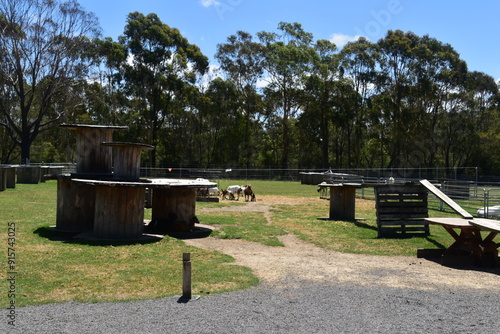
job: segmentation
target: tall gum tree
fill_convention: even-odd
[[[291,122],[301,109],[301,91],[304,85],[304,76],[310,71],[313,58],[316,52],[313,45],[313,35],[305,31],[299,23],[292,23],[280,22],[278,26],[280,33],[268,32],[261,32],[257,34],[263,46],[263,59],[264,79],[268,83],[265,90],[266,100],[276,119],[281,119],[281,137],[282,141],[281,166],[284,170],[289,167],[290,151],[292,143]]]
[[[32,144],[40,133],[51,128],[64,117],[69,101],[73,103],[82,103],[70,96],[77,95],[78,82],[86,78],[88,71],[92,64],[90,55],[87,51],[93,39],[98,37],[100,33],[98,21],[94,14],[86,12],[75,0],[66,2],[35,0],[0,0],[0,81],[2,85],[0,89],[0,124],[21,149],[21,163],[29,163]]]
[[[239,30],[235,35],[229,36],[226,42],[217,46],[217,51],[215,58],[219,61],[221,70],[225,73],[229,81],[233,83],[239,93],[240,99],[240,110],[244,118],[245,123],[243,132],[244,138],[244,145],[241,149],[245,160],[246,167],[249,168],[253,159],[255,144],[255,138],[252,134],[252,127],[256,120],[258,114],[262,112],[262,108],[261,97],[258,93],[258,89],[257,84],[263,73],[261,55],[263,50],[261,44],[253,41],[253,36],[248,33]]]
[[[124,74],[124,86],[125,94],[134,101],[135,108],[139,111],[141,122],[144,126],[142,130],[148,134],[147,140],[149,144],[156,146],[160,143],[160,131],[170,123],[176,123],[174,116],[174,110],[185,107],[183,98],[190,95],[189,90],[193,88],[198,76],[204,74],[208,67],[208,58],[204,56],[196,45],[190,44],[186,38],[182,36],[178,29],[169,26],[163,23],[157,15],[153,13],[147,15],[137,12],[129,13],[123,36],[119,38],[120,43],[125,47],[128,53],[126,61],[121,64]],[[156,150],[151,150],[151,166],[156,166]]]

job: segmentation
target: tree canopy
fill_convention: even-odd
[[[36,140],[34,159],[47,161],[49,153],[68,160],[67,146],[61,147],[53,127],[63,119],[89,123],[127,125],[131,128],[126,139],[154,145],[156,149],[142,161],[151,166],[182,166],[234,168],[238,167],[321,168],[354,168],[371,167],[396,168],[481,166],[485,172],[496,173],[500,167],[499,137],[499,93],[497,83],[489,74],[469,71],[466,63],[451,46],[427,35],[419,36],[410,31],[391,30],[376,43],[363,37],[340,48],[328,40],[317,40],[298,23],[280,22],[275,31],[261,31],[254,36],[240,30],[217,46],[214,65],[209,68],[209,59],[174,28],[167,25],[155,14],[129,13],[122,34],[116,42],[110,38],[97,39],[99,33],[96,17],[82,10],[76,2],[0,0],[0,65],[1,100],[0,136],[3,140],[0,155],[3,162],[30,159],[30,147]]]

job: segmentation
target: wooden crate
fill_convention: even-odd
[[[428,217],[428,208],[427,189],[420,185],[385,185],[375,187],[376,206],[378,237],[405,237],[429,235],[429,224],[423,219]]]

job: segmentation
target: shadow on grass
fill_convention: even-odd
[[[370,225],[361,221],[362,220],[355,220],[354,222],[353,220],[354,225],[358,227],[375,231],[377,231],[377,227],[372,225]]]
[[[41,227],[36,229],[33,233],[51,241],[72,244],[91,246],[124,246],[155,243],[161,241],[163,237],[161,236],[145,236],[142,238],[134,240],[108,240],[89,237],[79,237],[83,234],[79,232],[68,232],[62,231],[49,227]]]

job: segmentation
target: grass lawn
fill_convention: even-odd
[[[15,188],[0,192],[0,235],[3,251],[0,289],[5,296],[9,290],[6,274],[9,270],[7,252],[9,247],[7,237],[9,224],[16,227],[14,243],[16,280],[16,307],[56,302],[76,301],[85,302],[122,301],[158,298],[182,294],[182,253],[190,252],[193,265],[193,293],[202,295],[247,288],[259,282],[250,269],[232,264],[234,259],[221,253],[194,248],[175,238],[166,237],[160,241],[139,243],[115,242],[111,243],[69,240],[62,234],[51,231],[47,227],[55,225],[57,181],[50,181],[36,185],[17,184]],[[279,204],[271,208],[271,225],[262,212],[208,212],[198,213],[198,217],[203,223],[216,225],[220,228],[212,234],[218,238],[237,238],[280,247],[278,236],[292,232],[302,239],[328,249],[345,252],[388,255],[416,255],[416,248],[436,248],[448,246],[453,241],[441,227],[431,226],[431,236],[407,239],[377,239],[374,201],[358,200],[356,209],[357,215],[366,219],[357,223],[324,221],[316,218],[328,216],[328,201],[320,200],[315,186],[303,185],[297,182],[250,181],[257,196],[281,196],[293,198],[318,199],[308,203],[291,205]],[[244,205],[243,201],[223,201],[219,203],[197,202],[197,209]],[[221,189],[234,184],[244,185],[246,181],[224,180],[218,183]],[[0,301],[0,307],[5,308],[10,301],[3,297]],[[447,214],[430,211],[430,215],[443,216]],[[150,210],[146,210],[146,219],[151,215]]]

